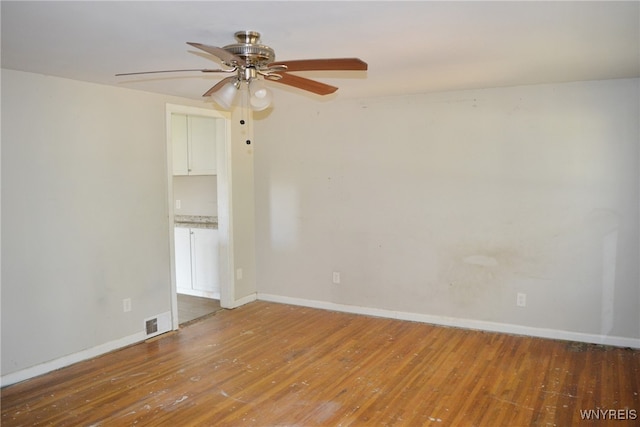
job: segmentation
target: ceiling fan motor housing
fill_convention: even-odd
[[[238,43],[225,46],[222,48],[229,52],[240,57],[246,61],[247,66],[263,67],[270,63],[275,61],[275,53],[273,49],[265,45],[259,44],[260,37],[260,33],[253,31],[238,31],[234,35]]]

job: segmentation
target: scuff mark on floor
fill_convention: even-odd
[[[176,400],[173,404],[175,405],[184,401],[188,399],[188,396],[185,395],[180,398],[181,399]]]
[[[229,396],[224,390],[221,390],[220,393],[223,396],[239,402],[244,403],[248,403],[247,401],[240,399]]]
[[[534,409],[535,408],[525,406],[513,401],[508,400],[504,399],[501,399],[495,396],[491,395],[491,399],[492,397],[493,399],[501,402],[510,404],[521,408],[526,409],[533,411]]]
[[[147,372],[140,372],[142,373],[137,373],[126,376],[115,377],[110,380],[112,383],[116,381],[129,378],[134,377],[140,376],[147,375]]]

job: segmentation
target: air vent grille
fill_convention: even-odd
[[[171,312],[165,312],[149,318],[144,319],[144,326],[146,338],[148,338],[168,332],[172,329],[172,319]]]
[[[152,318],[154,319],[147,320],[145,324],[146,324],[146,334],[149,335],[154,334],[159,331],[158,330],[158,322],[157,318]]]

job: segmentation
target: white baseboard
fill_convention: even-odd
[[[357,306],[334,303],[330,302],[289,297],[262,293],[257,293],[258,300],[302,306],[364,315],[425,323],[444,326],[528,336],[614,346],[621,347],[640,348],[640,339],[614,336],[607,336],[560,330],[540,328],[503,323],[431,315]]]
[[[221,306],[224,308],[229,309],[233,309],[249,303],[257,300],[257,296],[256,292],[246,296],[239,299],[235,300],[230,304],[227,304]]]
[[[50,361],[12,373],[4,375],[0,377],[0,387],[2,387],[13,384],[36,377],[73,364],[96,357],[121,348],[143,341],[149,337],[145,335],[145,331],[116,340],[85,350]],[[234,301],[231,305],[223,308],[233,309],[254,301],[257,299],[257,294],[254,293]]]
[[[73,364],[119,349],[138,342],[144,341],[146,337],[143,331],[135,334],[116,340],[85,350],[44,363],[0,377],[0,387],[2,387],[36,377]]]
[[[220,292],[209,291],[189,289],[181,288],[177,288],[177,293],[180,294],[199,297],[213,299],[220,299]]]
[[[225,308],[233,309],[254,301],[259,300],[328,310],[424,323],[445,326],[529,336],[614,346],[621,347],[640,348],[640,339],[614,336],[606,336],[576,332],[532,327],[502,323],[456,318],[349,305],[261,293],[254,293],[237,300]],[[22,370],[5,375],[0,377],[0,388],[45,374],[53,371],[145,340],[145,332],[140,332],[129,336]]]

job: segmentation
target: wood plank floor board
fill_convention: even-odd
[[[255,302],[233,310],[223,310],[165,337],[136,345],[1,389],[1,426],[261,426],[582,426],[638,426],[638,420],[615,420],[581,421],[580,409],[616,409],[640,411],[640,351],[450,328],[263,302]]]

